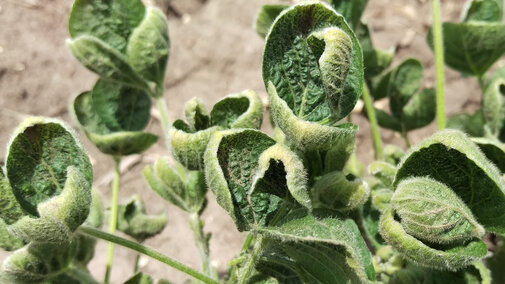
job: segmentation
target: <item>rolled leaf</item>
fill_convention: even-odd
[[[185,113],[188,123],[181,120],[175,121],[170,131],[170,141],[173,153],[178,162],[182,164],[190,170],[200,170],[204,169],[203,156],[206,148],[212,134],[217,131],[229,128],[260,128],[263,116],[263,107],[260,99],[256,92],[250,90],[246,90],[240,93],[229,95],[216,103],[208,117],[205,108],[202,103],[195,99],[190,100],[186,105],[185,109]]]
[[[403,150],[397,146],[395,145],[389,144],[384,147],[384,153],[383,153],[385,161],[393,165],[397,165],[401,160],[401,159],[404,155],[405,154]]]
[[[289,214],[274,227],[265,227],[257,228],[255,232],[275,241],[277,245],[289,258],[288,265],[299,274],[304,283],[337,283],[342,279],[351,279],[356,283],[376,280],[370,253],[354,221],[336,216],[332,211],[317,209],[310,214],[303,210],[296,210]]]
[[[207,184],[216,196],[218,204],[225,209],[235,222],[240,231],[247,230],[260,226],[267,225],[279,209],[283,201],[293,199],[302,205],[310,208],[310,202],[303,165],[299,158],[285,146],[278,144],[271,138],[257,130],[228,130],[217,132],[213,135],[205,153],[205,173]]]
[[[302,149],[311,150],[320,147],[326,151],[336,140],[354,136],[354,130],[330,126],[350,113],[361,94],[363,79],[363,68],[361,48],[356,37],[341,15],[323,3],[312,1],[297,4],[283,11],[275,21],[267,38],[263,59],[263,79],[269,95],[272,115],[275,122],[295,145]]]
[[[331,209],[343,212],[354,210],[362,206],[368,199],[370,194],[370,190],[367,183],[359,178],[352,175],[346,175],[341,172],[336,171],[325,175],[318,179],[312,188],[311,191],[314,207],[319,207]]]
[[[412,283],[430,283],[435,284],[456,283],[479,284],[490,284],[491,280],[489,270],[484,266],[482,262],[477,262],[465,269],[460,270],[456,272],[444,271],[440,271],[419,267],[411,264],[406,267],[395,272],[391,277],[389,283],[393,284]]]
[[[74,99],[72,110],[75,119],[83,129],[89,139],[96,145],[98,149],[104,153],[115,156],[120,156],[133,154],[143,152],[155,143],[159,137],[149,133],[142,132],[149,121],[151,104],[149,96],[145,92],[135,89],[100,80],[98,80],[91,92],[86,92],[79,95]]]
[[[5,176],[3,175],[3,171],[0,169],[2,172],[0,175],[0,217],[2,224],[11,224],[15,222],[25,215],[26,215],[21,206],[18,202],[13,192],[9,182]]]

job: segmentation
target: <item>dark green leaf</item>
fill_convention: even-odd
[[[24,246],[25,244],[24,242],[15,236],[12,235],[8,230],[8,226],[4,221],[3,219],[0,219],[0,246],[3,250],[10,251],[18,249]]]
[[[498,141],[485,138],[472,138],[472,141],[477,144],[486,157],[497,166],[502,173],[505,173],[505,145]]]
[[[150,238],[160,233],[165,228],[167,221],[166,213],[164,212],[158,215],[148,215],[147,216],[143,200],[138,195],[134,195],[127,203],[118,207],[118,230],[119,230],[132,237],[139,242],[143,242],[145,239]]]
[[[485,261],[487,265],[491,271],[492,279],[493,284],[505,283],[505,270],[503,270],[503,263],[505,263],[505,242],[502,237],[499,237],[495,250],[492,256]]]
[[[272,24],[279,14],[285,9],[289,7],[289,5],[279,4],[266,4],[261,7],[256,17],[255,25],[255,29],[258,34],[263,38],[265,38]]]
[[[424,127],[431,123],[434,119],[436,114],[436,94],[435,89],[423,89],[422,91],[413,96],[409,103],[403,107],[403,113],[401,121],[403,122],[407,131],[408,131]]]
[[[361,23],[355,30],[357,36],[360,42],[363,51],[363,55],[365,78],[366,80],[370,80],[374,77],[378,75],[388,68],[392,62],[395,53],[394,48],[386,51],[374,48],[372,41],[370,30],[368,25]]]
[[[348,22],[352,24],[353,29],[356,29],[360,23],[360,20],[364,10],[365,10],[368,0],[330,0],[329,3],[334,7],[336,11],[343,15]]]
[[[210,118],[206,108],[202,101],[197,98],[193,98],[186,103],[184,109],[185,118],[189,125],[188,129],[184,130],[187,132],[194,132],[206,129],[210,126]],[[179,129],[183,129],[184,127],[175,127]],[[180,121],[183,123],[185,122]]]
[[[447,123],[447,128],[456,129],[464,132],[471,136],[475,137],[479,137],[484,136],[485,132],[484,133],[484,128],[485,120],[481,109],[473,114],[469,114],[465,113],[452,116],[448,118]]]
[[[467,2],[465,9],[464,7],[462,20],[465,22],[474,21],[499,22],[502,20],[503,12],[503,7],[498,3],[504,0],[471,0]]]
[[[224,98],[215,104],[210,114],[211,124],[215,126],[220,126],[224,128],[252,128],[259,129],[261,126],[263,115],[263,106],[257,93],[251,90],[247,90],[237,94],[228,95]]]
[[[500,139],[505,140],[505,131],[504,127],[505,119],[505,78],[496,78],[488,84],[482,98],[482,111],[486,124],[487,129],[490,133],[490,134],[500,138]]]

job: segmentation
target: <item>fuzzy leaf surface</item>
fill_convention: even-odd
[[[499,169],[503,174],[505,171],[505,145],[499,141],[493,139],[483,138],[472,138],[472,141],[477,144],[480,149],[490,161],[494,163]]]
[[[375,274],[370,253],[354,221],[336,216],[334,212],[327,210],[316,209],[310,215],[304,210],[297,210],[292,212],[283,219],[274,227],[264,227],[254,230],[269,239],[280,242],[279,246],[291,259],[296,265],[296,270],[302,278],[311,283],[340,283],[341,279],[354,279],[354,281],[362,281],[375,280]]]
[[[6,173],[15,196],[24,211],[33,216],[39,216],[37,205],[61,193],[65,187],[67,180],[67,168],[72,166],[83,175],[83,179],[89,190],[93,175],[91,165],[88,157],[81,145],[75,137],[73,130],[58,120],[35,117],[31,117],[24,121],[16,130],[8,147],[8,154],[6,160]]]

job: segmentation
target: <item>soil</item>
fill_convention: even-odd
[[[224,95],[247,89],[256,90],[262,97],[266,97],[261,75],[261,58],[264,42],[252,28],[256,12],[261,5],[273,2],[268,0],[157,0],[157,5],[167,12],[172,45],[171,56],[166,73],[165,98],[170,110],[170,121],[181,116],[183,103],[196,95],[210,106]],[[91,88],[96,76],[80,65],[71,55],[65,44],[68,37],[67,24],[71,1],[53,0],[0,0],[0,97],[0,145],[6,145],[13,128],[28,115],[59,117],[76,127],[68,112],[68,105],[74,95]],[[412,55],[420,59],[426,68],[424,86],[434,86],[433,56],[424,39],[431,22],[430,0],[372,0],[363,17],[373,28],[375,45],[382,48],[397,47],[397,55],[393,64],[397,64]],[[162,141],[142,155],[129,157],[124,160],[125,167],[120,190],[120,201],[125,201],[133,194],[141,194],[151,214],[166,210],[170,221],[162,234],[146,241],[146,245],[195,268],[199,268],[198,256],[183,212],[164,201],[148,188],[141,175],[142,168],[162,155],[168,155]],[[239,253],[245,234],[237,232],[229,216],[216,203],[209,193],[209,205],[204,214],[205,230],[212,234],[210,245],[213,265],[221,272],[225,271],[227,261]],[[446,68],[446,81],[447,113],[452,114],[477,108],[480,102],[478,83],[473,79],[462,79],[458,73]],[[81,138],[93,162],[95,175],[95,187],[102,192],[105,205],[109,202],[109,184],[111,177],[112,159],[99,152],[81,133]],[[112,274],[112,283],[123,283],[132,273],[135,253],[117,246]],[[372,161],[373,153],[368,124],[357,110],[351,119],[360,126],[357,142],[358,157],[366,165]],[[175,283],[183,283],[188,280],[185,275],[153,260],[141,257],[141,270],[158,279],[165,278]],[[106,243],[100,241],[96,251],[97,256],[88,266],[97,279],[104,279]],[[464,0],[442,1],[443,20],[457,21]],[[428,127],[413,132],[410,136],[413,143],[436,131],[433,123]],[[385,142],[405,146],[399,136],[391,131],[383,130],[382,137]],[[159,120],[154,118],[147,131],[160,134]],[[1,146],[0,157],[5,157],[5,148]],[[377,102],[378,107],[384,107],[384,102]],[[8,255],[2,252],[0,259]]]

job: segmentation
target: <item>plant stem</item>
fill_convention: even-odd
[[[377,119],[373,106],[372,101],[368,87],[366,83],[364,83],[363,90],[363,98],[365,105],[365,107],[370,124],[373,140],[375,159],[381,160],[383,157],[382,141],[381,140]]]
[[[78,230],[79,233],[83,234],[99,239],[105,240],[133,250],[148,256],[168,265],[192,277],[205,283],[212,284],[217,284],[221,283],[173,259],[154,250],[136,242],[132,241],[107,233],[95,228],[88,226],[81,226]]]
[[[138,271],[139,266],[140,254],[137,254],[134,265],[134,273],[137,273]]]
[[[114,178],[112,182],[111,191],[112,196],[111,199],[111,214],[109,226],[109,231],[112,235],[116,230],[117,226],[118,204],[118,195],[120,179],[120,162],[121,158],[118,156],[114,156]],[[109,243],[108,247],[106,269],[105,277],[104,279],[104,283],[109,283],[112,265],[114,252],[114,243]]]
[[[168,110],[165,102],[162,96],[155,99],[157,106],[158,109],[160,113],[161,124],[165,138],[166,142],[168,143],[169,120],[168,117]]]
[[[485,84],[484,75],[480,75],[479,77],[478,75],[478,79],[479,85],[481,89],[482,93],[484,93],[485,89]]]
[[[267,244],[268,240],[263,238],[262,236],[258,236],[255,243],[253,248],[246,263],[245,264],[239,271],[239,278],[237,283],[241,284],[245,284],[248,280],[253,271],[263,249]]]
[[[407,149],[411,147],[411,144],[408,136],[408,132],[402,127],[402,130],[401,135],[404,140],[406,144]]]
[[[78,280],[79,280],[79,283],[86,284],[98,284],[100,283],[95,280],[94,280],[92,276],[88,273],[76,267],[72,267],[65,272],[65,273],[69,275]]]
[[[209,246],[207,237],[203,230],[203,223],[200,218],[199,214],[197,212],[189,213],[189,223],[191,228],[193,232],[195,244],[198,250],[200,255],[201,265],[203,273],[209,276],[212,276],[212,268],[209,256]]]
[[[432,0],[433,20],[433,39],[435,56],[436,70],[436,91],[437,113],[438,130],[444,129],[446,124],[445,111],[445,107],[444,86],[445,82],[444,75],[444,60],[443,37],[441,20],[440,11],[440,0]]]

